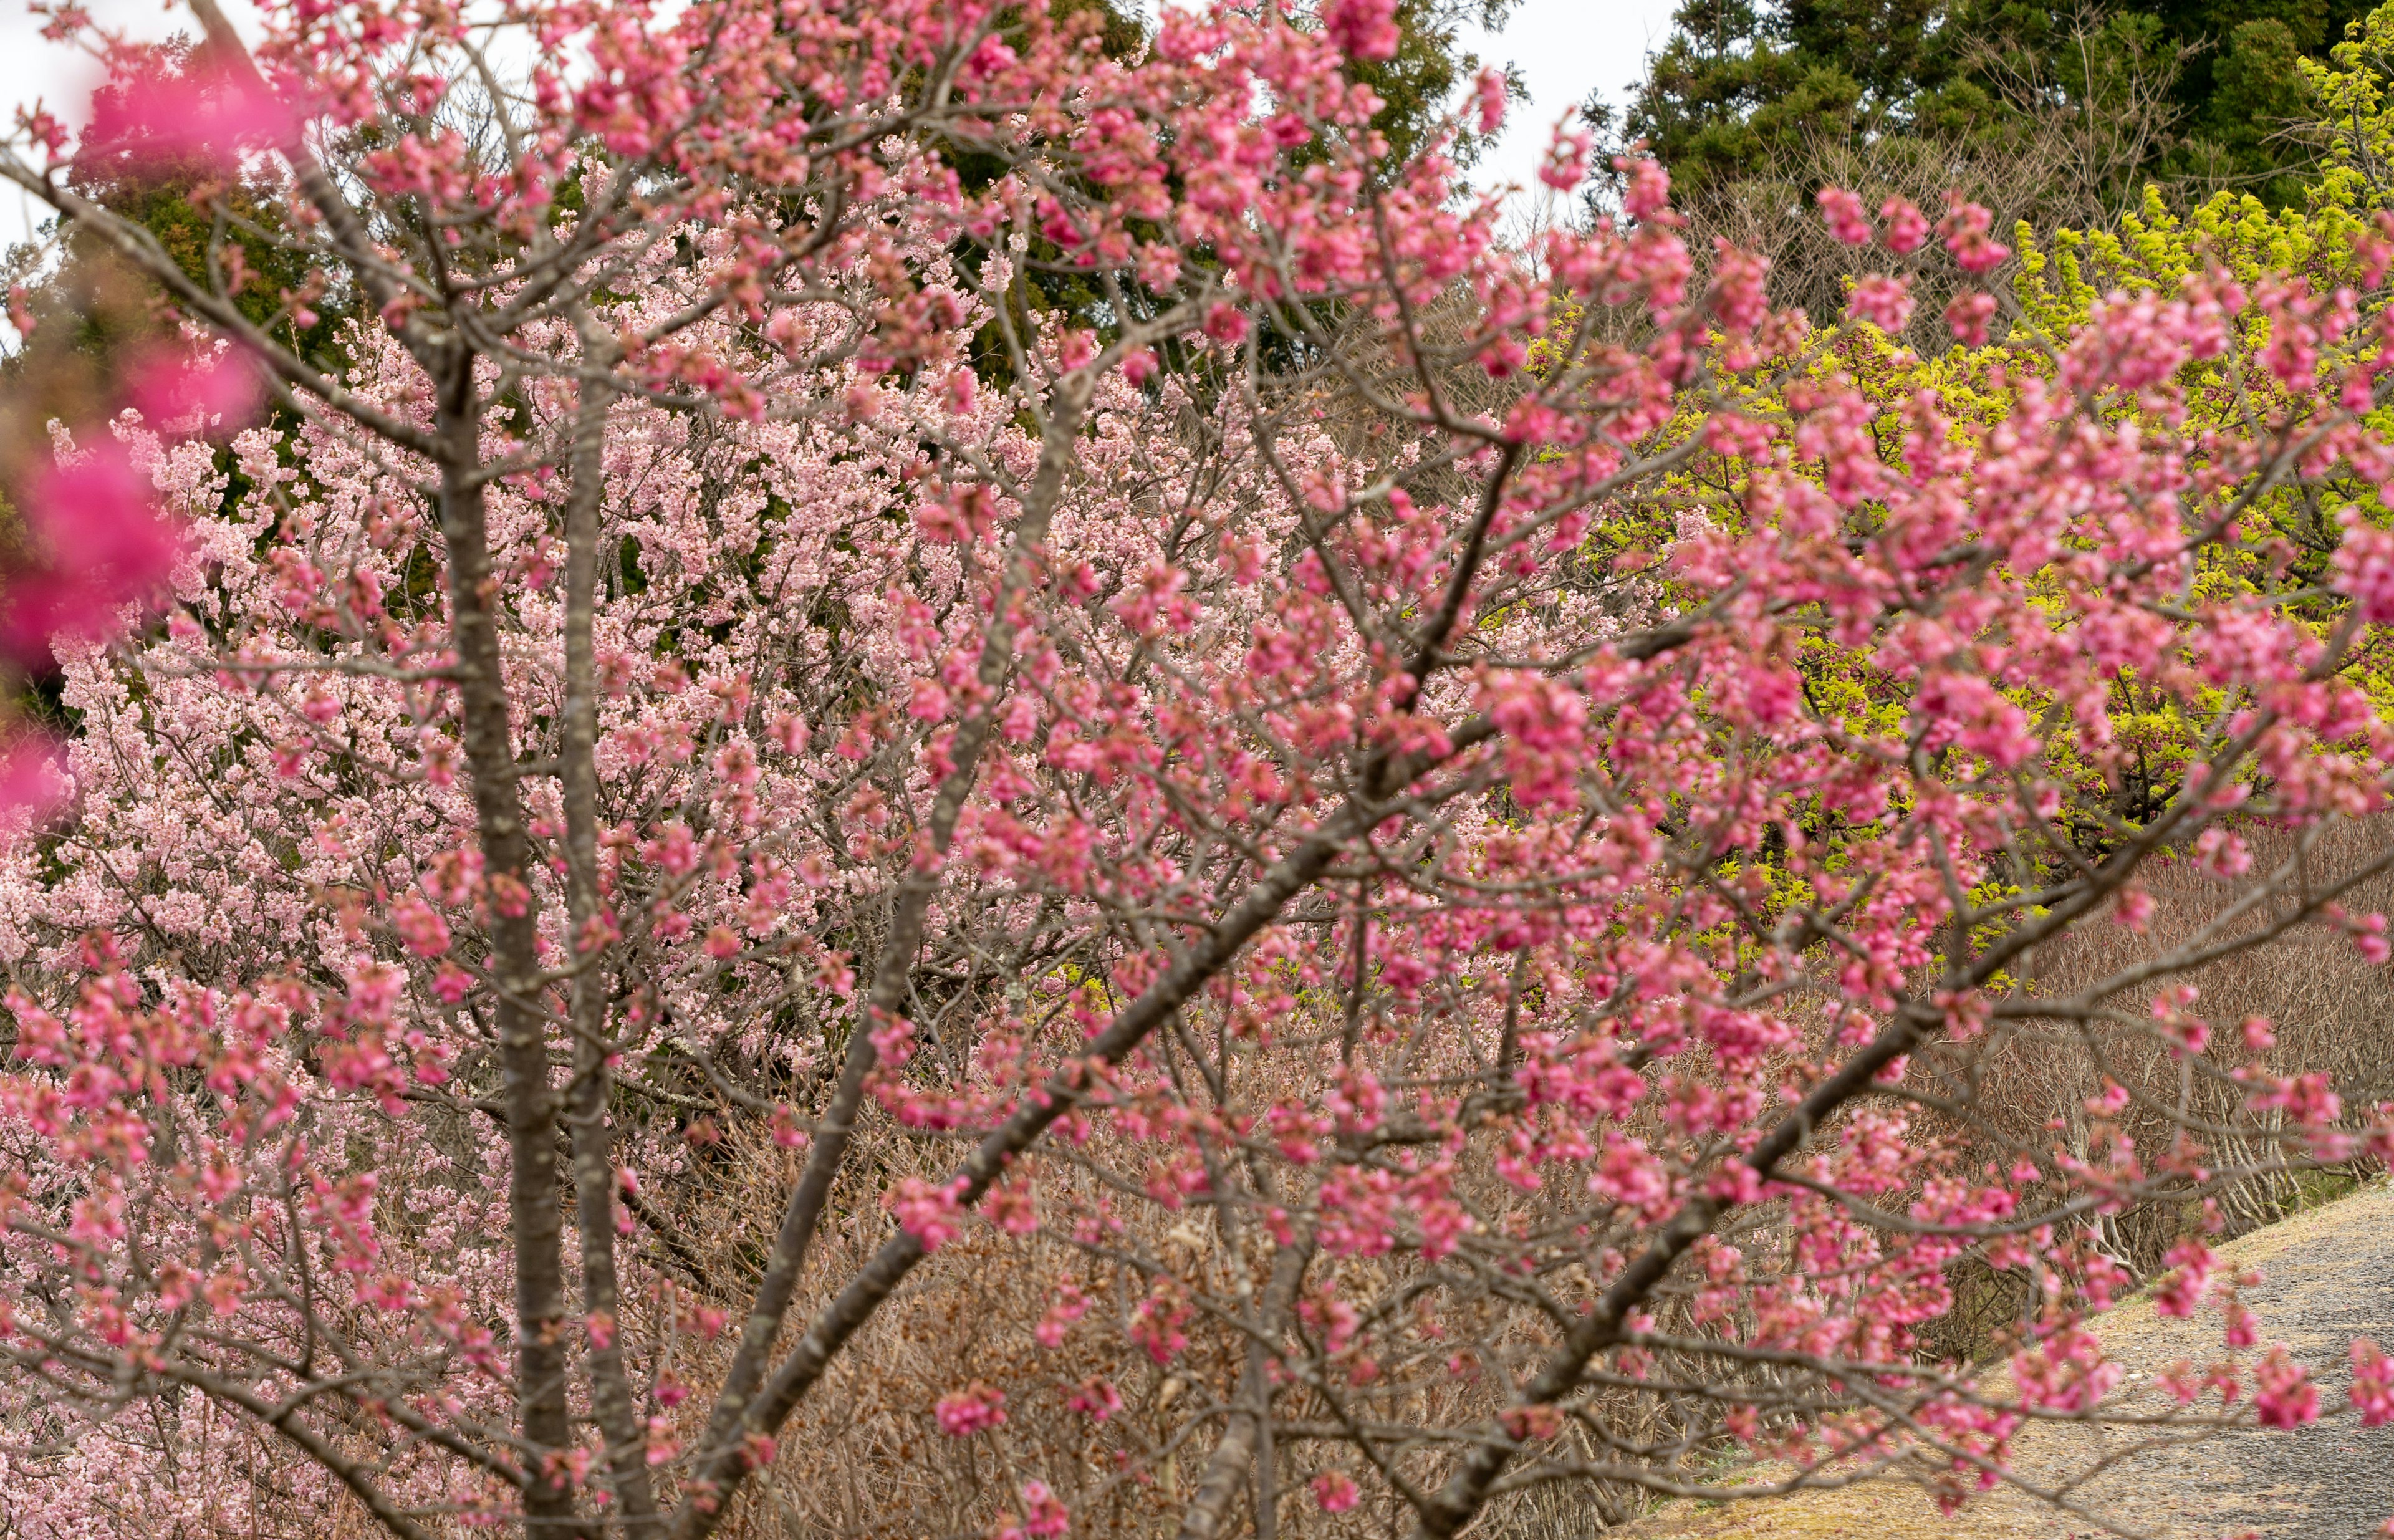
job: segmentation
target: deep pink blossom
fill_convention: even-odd
[[[2373,1339],[2356,1337],[2349,1349],[2352,1382],[2348,1395],[2349,1405],[2359,1414],[2363,1426],[2374,1428],[2394,1420],[2394,1364]]]
[[[1843,244],[1867,245],[1874,239],[1874,231],[1860,198],[1848,191],[1833,187],[1823,187],[1815,196],[1833,236]]]
[[[1322,27],[1340,50],[1350,58],[1370,62],[1393,58],[1401,40],[1396,21],[1396,0],[1330,0],[1322,8]]]
[[[964,1438],[1002,1426],[1006,1422],[1005,1392],[978,1380],[967,1388],[940,1398],[934,1412],[941,1432],[951,1438]]]
[[[2394,1117],[2352,1116],[2297,1034],[2219,1031],[2164,946],[2195,873],[2375,952],[2375,915],[2308,909],[2269,851],[2382,810],[2393,746],[2368,693],[2394,557],[2361,513],[2295,573],[2264,520],[2394,476],[2366,408],[2376,301],[2282,274],[2122,291],[2077,322],[1995,341],[1976,289],[1949,312],[1967,346],[1924,365],[1900,347],[1911,297],[2005,260],[1984,210],[1879,210],[1891,271],[1859,278],[1845,325],[1814,334],[1753,252],[1693,253],[1659,164],[1624,156],[1619,210],[1515,242],[1453,165],[1454,138],[1503,105],[1487,82],[1409,159],[1373,131],[1395,7],[1165,6],[1145,51],[1108,51],[1085,11],[928,0],[525,4],[463,34],[446,10],[338,3],[271,8],[257,62],[305,133],[243,160],[306,250],[345,309],[337,380],[248,329],[226,373],[145,377],[34,464],[13,638],[62,705],[51,825],[10,814],[0,886],[14,1059],[0,1070],[0,1418],[151,1494],[245,1450],[226,1501],[709,1535],[761,1483],[811,1501],[825,1425],[936,1427],[922,1482],[875,1486],[885,1529],[1069,1532],[1064,1494],[1112,1490],[1173,1526],[1262,1447],[1329,1512],[1401,1510],[1384,1470],[1323,1405],[1382,1422],[1462,1529],[1506,1491],[1580,1477],[1574,1386],[1671,1419],[1690,1446],[1812,1470],[1933,1456],[1948,1505],[2005,1478],[2028,1419],[2135,1415],[2093,1320],[2131,1286],[2098,1219],[2189,1206],[2252,1149],[2337,1161],[2394,1148]],[[2293,1425],[2318,1410],[2298,1365],[2243,1356],[2258,1328],[2202,1241],[2183,1242],[2158,1290],[2165,1312],[2220,1301],[2230,1358],[2169,1372],[2164,1391]],[[2032,1289],[2006,1376],[1946,1376],[1959,1269],[1987,1265]],[[2025,1050],[2062,1086],[2059,1126],[1978,1143],[1973,1073]],[[2110,1059],[2041,1015],[2035,954],[2088,945]],[[7,1474],[56,1534],[125,1531],[66,1456]],[[1543,173],[1577,188],[1592,142],[1566,123]],[[249,377],[290,393],[271,421],[241,420]],[[2381,1359],[2358,1355],[2355,1406],[2385,1402]],[[1860,203],[1827,197],[1833,233],[1871,239]],[[514,115],[476,131],[490,64]],[[2190,403],[2267,396],[2230,422]]]
[[[1360,1500],[1360,1490],[1351,1479],[1341,1472],[1330,1471],[1315,1476],[1310,1484],[1317,1504],[1324,1513],[1340,1513],[1353,1508]]]

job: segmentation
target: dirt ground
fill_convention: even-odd
[[[2259,1320],[2262,1344],[2283,1340],[2316,1372],[2324,1420],[2299,1431],[2239,1430],[2191,1446],[2136,1453],[2076,1490],[2083,1515],[2060,1511],[2010,1489],[1991,1494],[1947,1520],[1912,1485],[1886,1482],[1768,1504],[1678,1505],[1622,1533],[1638,1540],[1816,1540],[1850,1535],[1880,1540],[2083,1540],[2116,1533],[2170,1540],[2210,1540],[2253,1532],[2272,1540],[2358,1540],[2379,1535],[2394,1510],[2394,1425],[2368,1430],[2337,1413],[2345,1402],[2347,1344],[2357,1334],[2394,1345],[2394,1186],[2382,1183],[2218,1248],[2224,1270],[2260,1269],[2265,1282],[2245,1296]],[[2178,1359],[2203,1362],[2217,1351],[2218,1317],[2208,1310],[2187,1322],[2162,1318],[2141,1298],[2105,1317],[2100,1335],[2139,1384]],[[2052,1480],[2085,1468],[2133,1441],[2127,1435],[2088,1428],[2045,1426],[2023,1435],[2017,1448],[2023,1473]]]

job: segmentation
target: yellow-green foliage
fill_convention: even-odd
[[[2113,228],[2016,233],[2009,333],[2001,341],[1926,357],[1867,324],[1846,325],[1756,371],[1711,381],[1716,405],[1690,409],[1658,438],[1674,442],[1699,429],[1701,411],[1719,408],[1793,428],[1809,387],[1848,380],[1884,409],[1873,430],[1892,462],[1910,429],[1903,404],[1923,394],[1934,399],[1955,441],[1976,441],[2010,416],[2024,382],[2054,379],[2074,338],[2101,335],[2098,309],[2122,295],[2176,297],[2189,279],[2224,274],[2251,294],[2300,279],[2317,295],[2371,284],[2365,256],[2381,206],[2394,205],[2394,110],[2385,99],[2394,69],[2394,5],[2387,6],[2335,54],[2333,67],[2305,67],[2319,99],[2345,115],[2350,129],[2301,208],[2272,210],[2252,196],[2225,192],[2181,215],[2154,190]],[[2190,608],[2260,593],[2329,631],[2343,606],[2321,587],[2339,534],[2335,515],[2348,502],[2375,522],[2394,521],[2370,481],[2348,473],[2320,495],[2264,494],[2242,514],[2231,540],[2210,547],[2188,578],[2183,600]],[[2200,726],[2176,704],[2143,710],[2144,682],[2125,676],[2114,683],[2114,751],[2082,764],[2067,723],[2054,718],[2045,702],[2019,697],[2016,704],[2046,722],[2050,770],[2072,787],[2085,838],[2100,848],[2107,827],[2139,823],[2173,795]],[[2196,429],[2216,424],[2227,443],[2249,441],[2300,405],[2257,361],[2270,340],[2264,305],[2242,309],[2226,356],[2188,365],[2167,386],[2106,402],[2113,420],[2164,416]],[[1586,553],[1598,568],[1628,568],[1668,544],[1674,520],[1690,513],[1724,524],[1761,518],[1744,497],[1750,467],[1736,458],[1704,454],[1592,530]],[[1872,650],[1822,631],[1801,645],[1797,658],[1810,706],[1854,740],[1901,741],[1907,693],[1882,672]],[[2362,682],[2394,717],[2394,658],[2364,652],[2355,662]],[[1666,566],[1653,574],[1666,603],[1699,602],[1700,596],[1675,592]],[[2359,300],[2364,327],[2387,303],[2381,284]],[[2394,436],[2394,409],[2372,416],[2379,432]]]
[[[2018,244],[2022,266],[2019,290],[2022,311],[2039,326],[2057,335],[2084,319],[2097,296],[2118,289],[2173,291],[2188,274],[2216,267],[2245,284],[2288,274],[2301,274],[2322,287],[2356,281],[2362,272],[2353,246],[2378,210],[2394,205],[2394,105],[2387,101],[2388,80],[2394,80],[2394,4],[2374,11],[2323,64],[2306,59],[2298,62],[2320,115],[2311,129],[2325,148],[2323,159],[2304,207],[2271,210],[2251,195],[2222,191],[2180,218],[2167,207],[2158,189],[2148,189],[2142,207],[2112,230],[2062,230],[2043,246],[2024,229]]]
[[[2377,8],[2355,28],[2355,35],[2333,49],[2330,66],[2305,59],[2300,67],[2321,113],[2320,126],[2328,136],[2326,164],[2313,199],[2348,209],[2375,209],[2394,201],[2394,109],[2387,102],[2387,84],[2394,74],[2394,5]]]
[[[2174,293],[2189,275],[2216,269],[2246,284],[2298,275],[2323,288],[2360,280],[2362,270],[2353,244],[2367,226],[2351,203],[2326,198],[2324,187],[2308,209],[2271,211],[2252,196],[2222,192],[2180,218],[2166,206],[2158,189],[2148,189],[2141,210],[2120,220],[2117,230],[2061,230],[2043,244],[2024,226],[2015,236],[2020,267],[2016,287],[2022,318],[2037,332],[2056,342],[2086,319],[2098,298],[2118,291]]]

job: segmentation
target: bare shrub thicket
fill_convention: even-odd
[[[795,1417],[758,1497],[728,1532],[757,1540],[963,1533],[997,1496],[1033,1479],[1105,1494],[1081,1506],[1079,1533],[1172,1535],[1198,1481],[1204,1430],[1222,1415],[1246,1348],[1234,1321],[1196,1316],[1188,1349],[1166,1366],[1112,1350],[1156,1278],[1213,1275],[1221,1296],[1235,1296],[1238,1248],[1211,1207],[1163,1208],[1135,1191],[1109,1192],[1136,1152],[1098,1135],[1042,1201],[1082,1218],[1033,1242],[1058,1252],[1050,1268],[1022,1269],[1001,1238],[972,1231],[926,1263]],[[2303,899],[2304,882],[2253,903],[2290,863],[2323,888],[2386,855],[2394,822],[2336,825],[2310,839],[2250,830],[2255,875],[2225,882],[2183,861],[2156,866],[2146,920],[2084,929],[2034,954],[2014,996],[2051,1000],[2057,1014],[2003,1022],[1977,1042],[1923,1057],[1911,1097],[1926,1135],[1952,1141],[1964,1165],[2032,1154],[2102,1165],[2108,1141],[2122,1138],[2147,1169],[2163,1165],[2189,1126],[2208,1130],[2217,1170],[2250,1169],[2216,1192],[2217,1239],[2268,1223],[2375,1165],[2369,1161],[2316,1167],[2278,1111],[2248,1107],[2240,1021],[2266,1018],[2277,1041],[2263,1068],[2328,1075],[2353,1113],[2394,1094],[2394,983],[2339,930],[2299,928],[2179,976],[2222,1036],[2203,1054],[2215,1074],[2156,1046],[2149,987],[2085,998],[2083,991],[2190,945],[2261,931]],[[687,1247],[665,1262],[729,1308],[753,1283],[755,1264],[733,1238],[756,1235],[796,1168],[795,1157],[758,1140],[696,1165],[657,1199],[656,1227]],[[1560,1431],[1591,1466],[1634,1450],[1653,1467],[1700,1473],[1719,1438],[1717,1426],[1623,1377]],[[1489,1532],[1515,1540],[1561,1540],[1615,1526],[1651,1507],[1653,1484],[1598,1481],[1520,1490],[1491,1513]],[[2034,1305],[2024,1274],[1991,1268],[1975,1249],[1950,1270],[1959,1306],[1926,1343],[1925,1354],[1971,1360],[2013,1344]],[[1505,1325],[1493,1310],[1487,1341],[1457,1336],[1445,1361],[1380,1364],[1378,1373],[1403,1389],[1391,1420],[1455,1421],[1483,1411],[1500,1389],[1475,1370],[1502,1357]],[[868,1191],[938,1167],[922,1137],[882,1125],[860,1139],[860,1179],[827,1225],[828,1259],[862,1258],[893,1229]],[[2062,1234],[2111,1256],[2135,1282],[2155,1275],[2175,1240],[2205,1225],[2201,1204],[2174,1201],[2078,1211]],[[940,1398],[970,1382],[1015,1388],[990,1438],[945,1437],[936,1410]],[[1040,1343],[1057,1271],[1072,1274],[1107,1330]],[[1375,1533],[1368,1511],[1336,1515],[1284,1499],[1270,1533],[1323,1537]],[[1298,1490],[1340,1430],[1281,1427],[1282,1490]],[[1352,1294],[1401,1309],[1414,1264],[1346,1261]],[[1790,1244],[1782,1206],[1764,1204],[1723,1239],[1761,1258]],[[1703,1330],[1699,1277],[1659,1290],[1654,1314],[1666,1334]],[[2353,912],[2394,907],[2394,875],[2377,875],[2345,895]],[[1123,1406],[1096,1424],[1073,1397],[1093,1380],[1111,1379]],[[1756,1400],[1802,1391],[1759,1365],[1741,1376]],[[1460,1185],[1485,1191],[1498,1184],[1485,1148],[1471,1152]],[[1725,1392],[1741,1375],[1714,1362],[1701,1368]],[[2098,1110],[2113,1083],[2131,1095],[2117,1112]],[[2022,1205],[2062,1201],[2025,1186]],[[1659,1354],[1651,1373],[1667,1384],[1676,1369]]]
[[[2239,1023],[2256,1020],[2273,1044],[2257,1066],[2280,1075],[2322,1075],[2342,1100],[2348,1124],[2394,1095],[2394,980],[2343,935],[2320,928],[2291,930],[2259,950],[2232,952],[2179,977],[2188,1007],[2216,1026],[2201,1058],[2173,1056],[2155,1041],[2151,987],[2088,998],[2084,992],[2216,930],[2223,938],[2261,929],[2294,896],[2257,899],[2266,874],[2295,867],[2297,892],[2382,859],[2394,836],[2394,824],[2381,819],[2338,826],[2307,842],[2278,831],[2251,831],[2255,876],[2227,883],[2185,861],[2158,864],[2150,880],[2153,909],[2141,924],[2082,928],[2036,951],[2019,982],[2023,994],[2056,1002],[2059,1014],[2019,1022],[1951,1073],[1970,1087],[1969,1115],[1953,1131],[2006,1164],[2016,1151],[2059,1150],[2076,1161],[2100,1162],[2107,1143],[2121,1139],[2147,1169],[2166,1161],[2190,1126],[2204,1129],[2212,1145],[2206,1165],[2225,1176],[2210,1206],[2174,1201],[2087,1211],[2082,1218],[2097,1244],[2138,1281],[2152,1278],[2179,1237],[2208,1229],[2215,1237],[2243,1233],[2346,1188],[2378,1166],[2370,1158],[2308,1168],[2299,1143],[2285,1142],[2283,1108],[2249,1106],[2255,1084],[2224,1073],[2250,1056]],[[1971,1357],[2001,1345],[2030,1302],[2022,1277],[1992,1273],[1974,1257],[1957,1270],[1958,1308],[1936,1339],[1939,1349]],[[2394,878],[2380,874],[2355,887],[2345,904],[2356,914],[2394,907]],[[2113,1084],[2130,1093],[2126,1106],[2106,1112],[2101,1101]]]
[[[1966,1116],[1926,1120],[1978,1158],[2006,1163],[2025,1151],[2099,1164],[2106,1140],[2122,1137],[2148,1168],[2163,1163],[2190,1124],[2210,1130],[2216,1170],[2246,1172],[2219,1187],[2210,1218],[2199,1204],[2166,1201],[2081,1215],[2085,1236],[2140,1283],[2158,1273],[2177,1239],[2216,1224],[2215,1240],[2257,1229],[2377,1169],[2369,1158],[2309,1169],[2281,1110],[2254,1108],[2228,1068],[2246,1059],[2238,1023],[2260,1018],[2275,1039],[2265,1070],[2326,1075],[2353,1115],[2394,1096],[2394,980],[2336,929],[2293,928],[2257,951],[2235,951],[2179,977],[2192,1006],[2224,1034],[2204,1055],[2223,1073],[2205,1076],[2155,1045],[2149,988],[2083,999],[2084,990],[2198,941],[2258,931],[2300,900],[2303,881],[2239,914],[2290,862],[2321,887],[2382,859],[2394,839],[2394,821],[2334,825],[2308,841],[2279,831],[2250,830],[2255,875],[2226,882],[2184,860],[2156,866],[2150,883],[2154,907],[2141,924],[2083,928],[2036,952],[2018,981],[2020,994],[2052,1000],[2064,1014],[2022,1020],[1923,1068],[1923,1096],[1967,1084]],[[1192,1478],[1183,1446],[1239,1369],[1236,1332],[1199,1333],[1182,1362],[1119,1381],[1125,1405],[1094,1441],[1083,1418],[1034,1402],[1009,1404],[1010,1423],[993,1441],[941,1438],[932,1406],[959,1378],[1007,1383],[1044,1372],[1063,1390],[1077,1374],[1120,1373],[1118,1355],[1075,1364],[1029,1351],[1051,1296],[994,1261],[985,1236],[941,1255],[841,1373],[767,1486],[775,1522],[755,1514],[759,1538],[955,1533],[988,1497],[1062,1460],[1112,1481],[1110,1517],[1093,1533],[1171,1534]],[[1227,1260],[1212,1217],[1201,1212],[1168,1227],[1151,1211],[1113,1238],[1117,1266],[1073,1259],[1096,1306],[1126,1319],[1144,1291],[1150,1257],[1185,1270],[1194,1253]],[[2024,1275],[1991,1269],[1976,1251],[1952,1269],[1958,1307],[1928,1341],[1927,1352],[1971,1360],[2012,1344],[2032,1301]],[[1559,1540],[1620,1524],[1651,1506],[1648,1490],[1598,1484],[1517,1493],[1489,1521],[1507,1540]],[[1623,1441],[1701,1465],[1709,1426],[1624,1384],[1607,1392],[1604,1420]],[[1431,1378],[1415,1389],[1419,1417],[1461,1416],[1475,1398],[1468,1383]],[[1280,1533],[1311,1536],[1370,1533],[1302,1503],[1280,1515]],[[1752,1254],[1787,1244],[1787,1232],[1767,1207],[1734,1238]],[[2394,910],[2394,875],[2377,875],[2347,893],[2353,912]],[[1665,1329],[1687,1331],[1696,1289],[1683,1284],[1657,1301]],[[884,1217],[855,1210],[842,1243],[869,1247]],[[731,1166],[770,1194],[772,1151]],[[2117,1113],[2097,1110],[2112,1083],[2132,1095]],[[1770,1376],[1757,1370],[1748,1381],[1767,1394]],[[1482,1157],[1470,1179],[1494,1181]],[[1304,1467],[1303,1443],[1282,1456]]]

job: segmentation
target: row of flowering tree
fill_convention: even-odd
[[[2310,859],[2328,830],[2377,810],[2394,746],[2369,697],[2394,609],[2394,540],[2373,522],[2394,451],[2368,424],[2394,354],[2348,287],[2206,272],[1988,344],[1995,300],[1966,296],[1934,366],[1885,343],[1923,263],[1984,275],[2008,259],[1980,211],[1822,202],[1870,275],[1837,328],[1773,310],[1758,262],[1685,250],[1657,168],[1629,164],[1620,216],[1515,250],[1436,151],[1395,165],[1348,71],[1398,45],[1388,0],[1170,7],[1134,57],[1036,0],[522,0],[480,15],[413,0],[271,7],[256,56],[204,0],[189,85],[124,132],[206,144],[289,199],[270,226],[227,214],[201,263],[80,193],[64,130],[30,112],[0,170],[164,288],[204,381],[256,376],[274,410],[244,428],[218,388],[59,428],[42,532],[177,530],[156,606],[45,610],[73,716],[50,809],[20,809],[0,887],[11,1060],[0,1086],[0,1512],[16,1533],[323,1533],[335,1514],[399,1536],[832,1533],[1455,1534],[1489,1513],[1910,1475],[1949,1507],[2008,1477],[2012,1438],[2037,1420],[2131,1415],[2157,1431],[2394,1414],[2385,1361],[2361,1343],[2348,1409],[2255,1332],[2193,1227],[2162,1296],[2192,1323],[2176,1399],[2127,1412],[2085,1320],[2130,1283],[2087,1238],[2099,1215],[2231,1181],[2220,1142],[2293,1166],[2387,1152],[2388,1124],[2263,1055],[2267,1022],[2214,1033],[2175,976],[2307,924],[2385,943],[2340,898],[2387,862]],[[2077,1146],[1996,1137],[1975,1105],[1983,1056],[2027,1034],[2085,1046],[2125,1026],[2234,1112],[2113,1079]],[[2168,858],[2244,881],[2205,931],[2061,999],[2034,989],[2034,954],[2076,928],[2140,924],[2142,872]],[[1928,1350],[1966,1259],[2025,1283],[2004,1377]],[[258,322],[239,242],[279,244],[322,275]],[[354,312],[337,370],[287,345],[320,302]],[[2183,1129],[2158,1161],[2101,1132],[2132,1104]],[[2387,261],[2370,236],[2336,257],[2365,293]],[[2282,870],[2246,872],[2257,826],[2290,840]],[[1559,134],[1545,177],[1573,186],[1586,141]],[[59,14],[123,70],[133,52]]]

